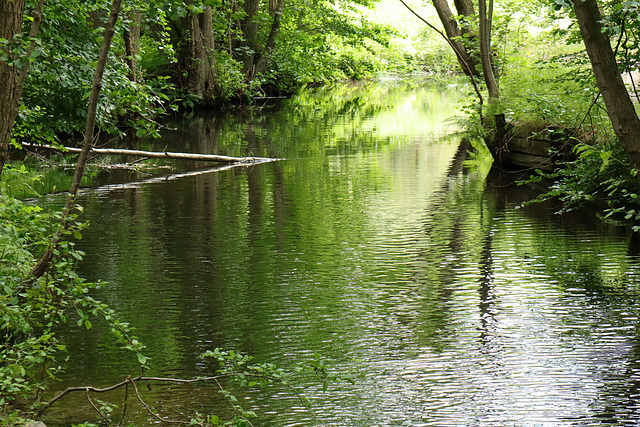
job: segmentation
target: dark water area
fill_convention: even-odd
[[[332,373],[356,375],[355,383],[330,383],[327,390],[309,375],[297,379],[301,392],[313,405],[310,413],[291,390],[276,386],[236,393],[245,409],[257,412],[256,426],[597,426],[640,424],[640,341],[638,337],[640,284],[637,242],[626,231],[597,222],[587,215],[555,216],[547,205],[519,206],[533,194],[526,187],[510,185],[511,177],[491,175],[482,162],[460,156],[460,138],[452,136],[458,89],[440,89],[424,84],[393,81],[306,91],[280,105],[236,114],[185,117],[171,124],[178,129],[152,145],[178,151],[285,158],[277,162],[234,168],[216,168],[185,162],[163,177],[109,176],[104,185],[83,192],[81,199],[90,225],[78,245],[87,253],[79,272],[88,279],[108,282],[95,293],[134,326],[151,359],[149,375],[185,378],[213,374],[216,366],[199,355],[217,347],[253,354],[255,362],[272,362],[286,368],[321,355]],[[135,359],[110,342],[108,329],[97,321],[92,330],[73,329],[66,337],[72,357],[58,389],[73,385],[107,386],[139,372]],[[213,384],[154,386],[144,397],[163,417],[187,419],[195,411],[229,416],[230,409]],[[72,396],[48,413],[48,425],[66,425],[86,420],[100,422],[83,396]],[[160,424],[139,405],[129,402],[124,425]],[[97,397],[122,405],[123,391]],[[53,196],[44,203],[61,203]]]

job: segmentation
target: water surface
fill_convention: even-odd
[[[406,82],[386,82],[306,91],[281,105],[221,116],[204,115],[181,118],[171,125],[179,129],[151,144],[175,151],[278,157],[287,160],[223,170],[183,161],[175,174],[159,179],[107,177],[110,185],[94,188],[81,196],[91,225],[80,244],[87,255],[80,268],[84,277],[109,282],[96,293],[135,327],[151,358],[151,375],[186,377],[214,374],[215,366],[199,357],[204,351],[218,347],[250,353],[257,362],[274,362],[287,368],[320,354],[334,373],[357,375],[356,382],[331,384],[327,390],[309,376],[298,379],[303,393],[314,404],[311,414],[287,388],[272,387],[243,394],[242,405],[260,415],[253,425],[402,426],[478,426],[637,425],[640,345],[637,335],[640,273],[634,239],[620,230],[590,221],[585,216],[557,217],[545,205],[516,209],[529,195],[527,188],[510,186],[461,154],[459,137],[448,137],[459,91]],[[137,372],[135,360],[115,346],[97,340],[109,332],[98,324],[92,331],[73,330],[68,338],[72,359],[61,387],[80,384],[109,385]],[[155,387],[144,395],[163,416],[176,418],[194,412],[229,414],[214,385]],[[51,413],[51,422],[63,424],[93,417],[81,395]],[[131,402],[126,420],[138,426],[158,421]],[[118,405],[123,393],[110,396]]]

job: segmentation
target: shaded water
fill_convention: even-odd
[[[273,362],[288,368],[319,353],[336,374],[358,373],[355,384],[333,383],[326,392],[313,378],[301,377],[302,391],[314,405],[311,415],[288,389],[275,387],[247,392],[242,405],[259,413],[254,425],[408,426],[431,425],[446,426],[633,425],[639,424],[640,341],[637,336],[640,271],[633,240],[622,232],[575,218],[556,218],[543,206],[515,209],[527,196],[525,188],[509,186],[456,156],[460,140],[442,137],[453,130],[442,125],[455,113],[455,93],[409,83],[390,82],[306,92],[277,108],[220,117],[188,117],[158,144],[176,151],[283,157],[279,162],[222,170],[208,169],[144,183],[144,176],[131,177],[135,184],[109,185],[86,192],[82,196],[91,225],[80,244],[87,253],[80,272],[89,279],[109,282],[96,294],[136,327],[152,358],[150,375],[185,377],[213,374],[215,367],[198,356],[215,346],[250,353],[257,362]],[[68,336],[72,359],[61,387],[80,384],[109,385],[137,372],[135,360],[95,336],[109,334],[98,325],[90,331],[75,330]],[[175,418],[192,411],[229,413],[214,385],[155,387],[145,396],[165,416]],[[65,424],[89,417],[86,402],[80,395],[51,413],[49,422]],[[141,407],[129,404],[127,420],[139,426],[156,422]],[[186,172],[202,165],[181,163]],[[117,403],[123,393],[108,396]]]

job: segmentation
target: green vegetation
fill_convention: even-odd
[[[60,243],[54,251],[53,265],[46,274],[38,278],[30,277],[29,271],[42,251],[50,244],[51,236],[59,226],[60,213],[47,212],[36,206],[31,206],[7,196],[3,190],[0,199],[0,285],[2,289],[0,296],[0,357],[3,362],[0,366],[0,398],[1,414],[7,416],[12,404],[20,402],[25,405],[27,413],[35,412],[39,407],[46,382],[56,378],[60,362],[64,356],[65,345],[58,340],[57,335],[59,328],[75,317],[79,325],[91,330],[93,318],[99,317],[111,324],[114,335],[125,347],[138,355],[139,362],[144,365],[145,359],[141,352],[144,347],[132,336],[128,325],[118,320],[114,311],[92,298],[88,292],[98,285],[88,283],[75,274],[75,265],[83,258],[83,253],[74,249],[74,243],[67,240]],[[78,239],[85,224],[76,221],[76,215],[71,215],[65,234]]]
[[[493,94],[489,91],[489,103],[484,102],[483,93],[473,93],[466,105],[468,131],[474,136],[488,141],[496,160],[501,156],[493,115],[503,114],[510,126],[538,129],[551,128],[569,147],[574,147],[575,161],[563,163],[554,173],[531,172],[531,181],[552,180],[550,191],[537,200],[557,199],[561,202],[560,212],[565,212],[588,203],[604,219],[630,222],[635,230],[640,229],[637,196],[640,186],[637,176],[640,165],[637,152],[640,148],[637,83],[634,79],[640,53],[638,38],[637,2],[616,2],[601,4],[594,1],[576,2],[559,0],[553,1],[496,3],[492,22],[491,57],[497,84]],[[471,57],[483,55],[482,48],[473,37],[461,37]],[[595,41],[588,38],[585,47],[582,40],[589,31],[604,35],[602,40]],[[470,26],[470,34],[479,32],[483,20],[474,17]],[[477,65],[479,80],[483,87],[490,87],[486,73]],[[611,49],[608,57],[597,57],[596,43]],[[620,72],[626,72],[626,86],[620,78]],[[470,21],[459,20],[461,28]]]

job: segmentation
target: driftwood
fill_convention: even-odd
[[[158,152],[137,150],[119,149],[106,149],[92,148],[91,152],[96,154],[119,155],[126,155],[142,157],[157,158],[182,159],[213,162],[232,163],[247,163],[270,162],[280,160],[273,158],[251,157],[235,157],[218,155],[189,153],[167,152]],[[41,148],[62,151],[67,151],[73,153],[80,153],[82,150],[78,148],[68,147],[57,147],[49,145],[44,145],[24,143],[22,145],[27,148]]]

